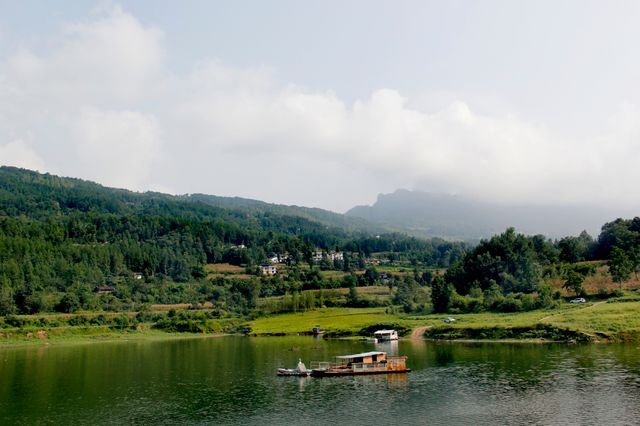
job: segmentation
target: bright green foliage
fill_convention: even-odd
[[[598,239],[596,250],[597,257],[601,259],[610,259],[612,255],[612,251],[614,247],[618,247],[624,251],[629,252],[636,248],[640,247],[640,216],[633,219],[627,220],[619,218],[614,221],[604,225]]]
[[[502,234],[493,237],[487,241],[482,241],[477,247],[466,254],[461,262],[451,267],[444,278],[454,285],[458,293],[466,295],[473,286],[478,286],[484,290],[490,287],[492,283],[497,283],[503,293],[522,292],[529,293],[537,290],[541,276],[541,264],[545,264],[551,261],[545,254],[553,251],[553,245],[548,242],[539,247],[539,239],[515,233],[514,228],[509,228]]]
[[[402,306],[405,312],[413,312],[418,310],[418,305],[422,302],[421,297],[422,292],[418,283],[412,276],[406,276],[398,282],[396,294],[393,299],[393,304]]]
[[[613,247],[611,251],[611,258],[609,266],[610,273],[614,282],[621,284],[626,280],[630,279],[633,268],[633,264],[625,252],[621,249],[617,247]]]
[[[583,284],[584,280],[584,276],[570,269],[567,274],[565,283],[563,284],[563,288],[572,291],[577,295],[581,295],[584,291]]]

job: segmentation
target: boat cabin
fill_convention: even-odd
[[[406,365],[407,356],[389,356],[384,352],[374,351],[349,355],[336,356],[336,363],[324,362],[320,362],[313,366],[312,375],[319,376],[346,375],[363,374],[398,373],[410,372]]]
[[[398,340],[398,335],[396,331],[394,330],[379,330],[374,332],[374,337],[378,339],[378,341],[385,341]]]
[[[350,355],[336,356],[336,359],[351,364],[357,363],[366,364],[381,363],[386,361],[386,352],[375,352],[369,352]]]

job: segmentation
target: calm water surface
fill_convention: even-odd
[[[258,424],[262,425],[299,424],[427,424],[431,425],[484,424],[640,424],[640,348],[636,345],[585,345],[463,344],[402,341],[393,346],[375,345],[349,341],[325,341],[307,337],[258,338],[225,337],[207,339],[125,342],[64,346],[10,348],[0,349],[0,424]],[[299,357],[306,361],[328,359],[336,355],[376,349],[408,355],[413,372],[407,375],[324,378],[275,377],[277,367],[294,367]]]

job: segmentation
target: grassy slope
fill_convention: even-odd
[[[384,308],[354,309],[327,308],[301,313],[278,315],[254,320],[248,324],[254,334],[273,334],[282,333],[291,334],[308,332],[313,326],[319,326],[330,332],[346,332],[358,335],[363,328],[376,324],[394,323],[413,328],[426,326],[436,329],[452,329],[456,331],[486,329],[494,329],[533,328],[546,325],[573,332],[578,332],[595,340],[640,340],[640,302],[612,303],[601,302],[582,306],[566,306],[560,309],[545,311],[535,311],[520,313],[487,313],[454,315],[457,321],[453,324],[444,324],[442,320],[448,315],[434,315],[415,316],[386,314]]]
[[[351,332],[356,332],[368,325],[385,322],[393,322],[398,320],[397,315],[386,314],[384,308],[324,308],[305,312],[277,315],[256,319],[248,324],[253,334],[277,334],[281,333],[292,334],[309,332],[314,327],[319,326],[327,331],[334,332],[342,331]]]

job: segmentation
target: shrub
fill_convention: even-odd
[[[21,328],[25,326],[28,322],[26,319],[22,318],[12,315],[7,315],[4,320],[5,323],[11,327]]]
[[[513,294],[511,294],[506,297],[496,306],[496,310],[507,313],[512,312],[518,312],[523,310],[523,306],[522,301],[515,298]]]
[[[87,317],[82,315],[78,315],[70,318],[69,317],[68,324],[71,326],[82,326],[90,324],[90,319]]]

